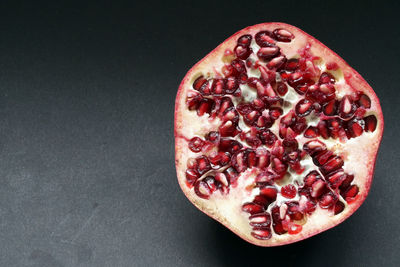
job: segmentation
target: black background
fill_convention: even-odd
[[[141,3],[130,2],[62,4],[58,3],[45,4],[34,1],[30,4],[13,1],[11,5],[0,2],[0,266],[263,266],[272,264],[286,266],[400,266],[399,182],[399,126],[400,102],[399,3],[381,1],[373,3],[364,1],[347,3],[334,1],[254,1],[245,1],[168,3],[145,1]],[[246,26],[269,21],[281,21],[295,25],[317,38],[339,54],[367,80],[380,98],[384,113],[386,126],[371,192],[364,204],[353,216],[336,228],[296,244],[273,248],[260,248],[247,243],[196,209],[183,195],[176,180],[174,161],[173,116],[175,95],[180,82],[189,68],[230,35]]]

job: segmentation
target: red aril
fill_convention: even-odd
[[[373,176],[375,160],[383,132],[383,117],[378,98],[366,81],[340,57],[317,40],[294,26],[281,23],[265,23],[243,29],[229,38],[199,62],[187,73],[178,90],[175,108],[175,131],[176,165],[178,180],[183,192],[193,204],[205,213],[223,224],[243,239],[260,246],[276,246],[295,242],[312,236],[340,224],[358,209],[368,194]]]

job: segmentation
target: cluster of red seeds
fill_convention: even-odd
[[[359,190],[357,185],[351,183],[355,177],[342,171],[343,159],[326,148],[325,144],[316,139],[308,142],[300,150],[296,137],[302,135],[307,138],[331,138],[343,140],[358,137],[364,132],[374,132],[377,122],[375,115],[364,116],[371,105],[370,97],[360,92],[355,92],[338,99],[335,88],[336,78],[329,72],[321,72],[314,62],[320,58],[311,55],[309,45],[300,51],[300,58],[287,59],[276,44],[278,42],[290,42],[295,36],[285,29],[277,29],[273,31],[260,31],[254,37],[255,43],[260,47],[256,54],[258,60],[254,60],[251,35],[243,35],[237,41],[237,45],[233,50],[236,58],[221,68],[222,77],[207,78],[201,75],[193,82],[193,89],[187,93],[187,105],[189,110],[197,111],[198,116],[208,114],[211,119],[218,117],[221,123],[217,131],[209,132],[205,137],[193,137],[189,142],[189,150],[203,155],[188,160],[186,175],[188,186],[194,186],[194,191],[199,197],[207,199],[218,189],[222,194],[227,194],[231,185],[235,185],[238,175],[250,168],[257,168],[259,172],[255,179],[255,187],[259,188],[259,194],[250,202],[243,204],[242,210],[250,214],[249,220],[253,230],[252,235],[259,239],[268,239],[272,236],[271,225],[276,234],[295,234],[301,231],[301,222],[306,214],[312,214],[318,205],[322,208],[333,210],[336,215],[346,208],[339,195],[348,203],[356,198]],[[312,157],[314,164],[320,169],[309,172],[304,178],[304,184],[297,189],[293,184],[288,184],[280,189],[274,185],[283,179],[289,168],[299,174],[305,172],[300,162],[307,154]],[[283,108],[286,102],[283,98],[288,92],[288,85],[293,88],[301,98],[292,110],[283,115]],[[240,85],[246,85],[257,91],[257,98],[247,103],[242,96]],[[307,117],[313,115],[320,119],[316,126],[308,126]],[[279,119],[279,138],[269,129]],[[279,206],[275,204],[278,193],[289,200]],[[260,77],[248,77],[247,72],[251,69],[260,71]],[[244,131],[239,127],[241,117],[250,130]],[[327,69],[337,69],[337,65],[329,62]],[[235,107],[232,98],[240,101]],[[298,196],[300,200],[290,200]]]

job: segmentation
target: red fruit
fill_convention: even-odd
[[[373,176],[375,160],[383,132],[383,118],[379,101],[373,90],[357,72],[349,66],[337,55],[314,38],[295,27],[281,23],[264,23],[244,29],[230,37],[192,68],[182,81],[176,98],[175,115],[175,152],[178,181],[184,193],[195,206],[230,229],[236,234],[247,241],[260,246],[275,246],[296,242],[324,231],[342,222],[358,209],[367,196]]]

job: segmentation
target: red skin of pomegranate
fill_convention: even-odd
[[[241,30],[227,39],[191,68],[182,81],[177,92],[175,107],[175,161],[179,185],[186,196],[198,209],[218,221],[244,240],[256,245],[266,247],[284,245],[302,240],[327,230],[341,223],[354,213],[364,201],[368,194],[372,182],[377,153],[382,137],[384,125],[384,120],[378,97],[373,90],[363,78],[340,57],[334,52],[314,38],[296,27],[284,23],[272,22],[254,25]],[[232,194],[243,197],[243,204],[249,196],[249,192],[243,191],[242,195],[231,186],[230,193],[213,195],[208,199],[199,197],[194,191],[193,186],[189,185],[185,176],[188,158],[196,157],[188,148],[188,143],[192,137],[197,136],[196,129],[219,130],[212,122],[204,118],[198,121],[190,119],[187,103],[187,92],[201,72],[204,75],[209,73],[211,77],[222,76],[221,69],[224,63],[230,62],[235,56],[229,55],[229,51],[234,51],[238,38],[246,34],[254,36],[261,31],[267,30],[271,32],[282,27],[294,35],[292,42],[276,42],[278,46],[288,54],[295,54],[308,44],[312,54],[322,58],[327,69],[340,70],[347,87],[363,93],[371,99],[371,106],[368,114],[373,114],[377,120],[377,125],[375,131],[371,133],[364,133],[364,137],[359,139],[355,138],[345,142],[336,141],[332,146],[339,155],[355,169],[363,170],[355,179],[360,190],[355,200],[347,202],[345,210],[337,215],[333,216],[315,212],[302,227],[301,233],[279,235],[273,234],[271,238],[265,239],[256,238],[250,234],[251,231],[245,222],[249,215],[240,211],[240,207],[235,206]],[[251,176],[253,168],[241,174],[243,176]],[[341,88],[337,88],[337,92],[342,93]]]

